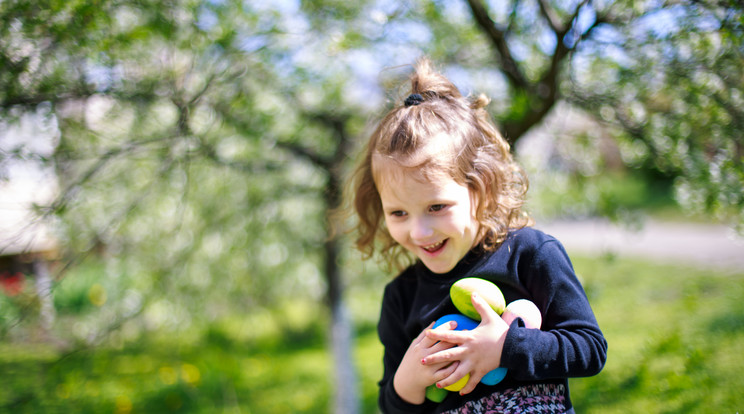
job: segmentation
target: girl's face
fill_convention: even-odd
[[[387,228],[390,234],[395,241],[418,257],[428,269],[435,273],[445,273],[453,269],[456,265],[478,241],[480,227],[475,217],[475,201],[469,189],[444,175],[431,178],[388,162],[384,171],[380,171],[377,181]]]

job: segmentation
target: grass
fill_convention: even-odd
[[[88,349],[65,355],[47,345],[0,343],[0,413],[329,413],[332,377],[322,310],[305,307],[291,313],[286,307],[270,314],[244,315],[197,332],[155,335],[116,346]],[[744,357],[741,353],[744,337],[744,272],[725,273],[607,258],[573,258],[609,345],[609,359],[603,372],[595,377],[571,380],[572,397],[577,412],[732,413],[744,411]],[[381,348],[374,329],[377,308],[356,323],[355,356],[363,413],[376,413],[376,383],[381,375]],[[271,328],[271,320],[281,320],[281,329]],[[366,294],[379,298],[379,291]]]
[[[6,355],[0,362],[4,380],[10,378],[9,384],[0,389],[0,412],[17,413],[201,413],[227,412],[278,413],[317,413],[326,411],[330,392],[328,355],[322,344],[311,341],[295,347],[271,341],[243,344],[226,337],[220,331],[210,331],[196,342],[170,337],[151,339],[119,349],[98,348],[62,356],[47,352],[26,354],[21,358]]]
[[[726,412],[735,413],[744,409],[744,394],[737,390],[744,389],[744,356],[740,353],[744,342],[744,286],[741,273],[731,274],[629,261],[584,259],[577,261],[576,266],[585,277],[585,286],[609,345],[608,361],[602,374],[593,378],[573,380],[572,389],[578,412],[624,413],[631,412],[679,413]]]

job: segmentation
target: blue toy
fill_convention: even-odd
[[[480,323],[461,314],[448,314],[438,319],[434,324],[433,329],[451,321],[455,321],[457,324],[456,330],[474,330]],[[502,381],[506,375],[508,369],[500,367],[489,372],[482,378],[480,382],[486,385],[495,385]],[[437,392],[434,390],[439,390],[433,385],[427,388],[427,398],[436,402],[441,402],[446,397],[446,393],[441,391]]]
[[[472,330],[476,328],[480,323],[461,314],[448,314],[438,319],[434,324],[433,329],[451,321],[455,321],[457,324],[456,330],[460,331],[463,330]]]

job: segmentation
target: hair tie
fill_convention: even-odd
[[[409,95],[404,102],[404,103],[406,107],[418,105],[424,101],[424,99],[422,95],[414,93],[414,94]]]

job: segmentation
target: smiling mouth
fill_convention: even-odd
[[[434,253],[442,249],[448,240],[446,239],[439,242],[430,245],[424,246],[421,247],[426,251],[430,253]]]

